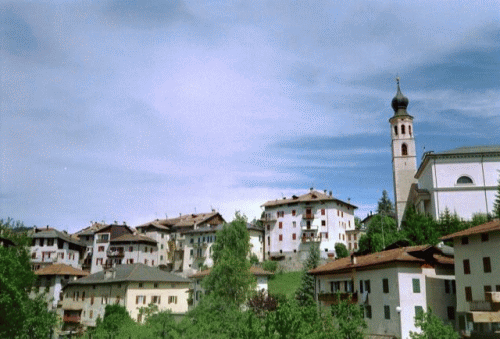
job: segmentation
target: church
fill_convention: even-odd
[[[407,109],[409,102],[408,98],[402,94],[398,77],[397,82],[397,92],[392,101],[392,107],[395,113],[389,120],[391,127],[393,176],[395,204],[398,226],[401,225],[406,208],[413,205],[417,211],[430,215],[436,219],[447,209],[452,213],[456,213],[461,219],[470,220],[475,213],[492,213],[500,175],[500,145],[463,147],[436,153],[431,151],[424,153],[420,164],[417,169],[415,139],[413,125],[413,116],[408,114]]]

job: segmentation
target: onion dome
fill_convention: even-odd
[[[402,94],[401,89],[400,91],[399,77],[395,80],[397,80],[397,92],[396,96],[392,99],[392,103],[391,105],[396,114],[396,115],[407,114],[406,111],[407,105],[408,107],[409,102],[408,98]]]

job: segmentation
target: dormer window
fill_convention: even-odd
[[[462,176],[458,178],[457,183],[458,184],[473,184],[473,180],[470,177],[466,176]]]

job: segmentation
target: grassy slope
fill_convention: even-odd
[[[302,270],[297,272],[276,273],[268,283],[268,287],[270,294],[284,294],[288,297],[294,296],[295,292],[299,285],[302,275]]]

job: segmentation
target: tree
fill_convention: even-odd
[[[494,218],[499,218],[500,220],[500,177],[498,180],[497,192],[496,195],[493,209],[492,213]]]
[[[212,256],[214,264],[209,275],[202,282],[207,294],[213,294],[218,296],[230,303],[238,305],[243,304],[254,290],[255,282],[255,277],[249,272],[250,264],[248,257],[250,251],[249,236],[246,226],[247,222],[246,218],[237,212],[234,220],[228,224],[224,224],[223,229],[216,233],[216,240],[212,247]]]
[[[362,227],[361,222],[362,220],[358,217],[356,216],[354,217],[355,229],[360,229]]]
[[[429,307],[428,312],[419,312],[415,317],[415,326],[421,329],[420,333],[410,331],[410,339],[458,339],[459,336],[450,325],[445,325],[437,316],[433,314],[431,309]]]
[[[410,206],[407,209],[404,220],[401,226],[401,232],[403,237],[410,242],[411,245],[420,245],[427,244],[434,245],[438,243],[441,232],[439,231],[440,225],[430,216],[417,212],[414,207]]]
[[[387,190],[383,190],[382,195],[382,196],[378,202],[378,204],[377,213],[386,215],[390,215],[394,214],[394,206],[392,202],[388,196]]]
[[[373,216],[372,220],[365,235],[361,236],[359,243],[359,248],[358,252],[361,253],[366,254],[378,252],[382,250],[389,245],[402,238],[401,233],[398,231],[395,219],[386,215],[377,214]]]
[[[153,314],[147,318],[145,327],[149,329],[152,332],[150,337],[163,339],[168,338],[176,338],[180,336],[177,324],[170,310],[160,312]]]
[[[349,256],[349,252],[346,247],[343,243],[335,243],[335,246],[334,246],[337,259],[342,258],[348,257]]]
[[[364,339],[364,331],[367,327],[362,310],[362,306],[352,302],[351,300],[344,300],[340,301],[340,293],[337,294],[338,300],[336,303],[331,306],[331,311],[333,316],[336,330],[340,338],[347,339]]]
[[[296,292],[296,298],[301,306],[307,305],[313,303],[314,303],[315,279],[312,275],[308,274],[308,271],[315,268],[319,265],[320,258],[319,245],[315,243],[311,243],[307,260],[304,264],[302,277],[301,282]]]
[[[249,299],[247,303],[248,307],[252,310],[257,317],[262,318],[266,315],[267,312],[276,310],[278,304],[278,300],[263,290],[258,291],[256,295]]]

